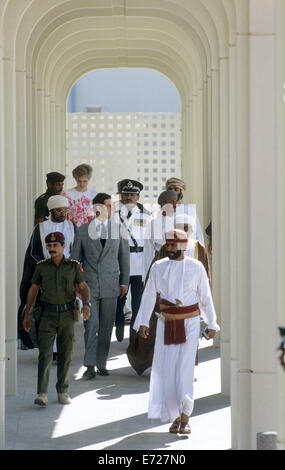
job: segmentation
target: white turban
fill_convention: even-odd
[[[49,210],[49,211],[53,209],[65,207],[69,207],[69,203],[67,198],[63,196],[59,195],[53,195],[55,196],[50,196],[47,202],[47,206]]]
[[[175,220],[175,226],[178,224],[188,225],[192,228],[188,231],[191,233],[195,232],[196,228],[195,219],[189,215],[185,213],[184,214],[180,214],[176,215]]]

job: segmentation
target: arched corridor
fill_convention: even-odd
[[[50,170],[64,171],[66,150],[65,133],[66,100],[72,86],[80,76],[92,69],[114,67],[145,67],[163,72],[179,90],[182,106],[182,174],[187,186],[186,202],[196,203],[202,227],[211,219],[213,223],[213,295],[221,329],[218,342],[221,352],[221,392],[231,400],[232,449],[255,449],[257,431],[278,431],[278,447],[285,448],[285,377],[277,363],[278,325],[285,325],[284,266],[285,210],[284,177],[284,127],[285,123],[284,100],[285,65],[284,61],[285,23],[285,6],[283,0],[46,0],[0,0],[0,261],[3,273],[0,280],[0,446],[5,446],[5,393],[12,396],[18,393],[17,347],[17,294],[25,250],[32,228],[34,200],[45,188],[45,174]]]

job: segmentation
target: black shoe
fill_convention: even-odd
[[[103,376],[108,376],[110,375],[108,370],[106,369],[102,369],[98,368],[97,370],[97,374]]]
[[[82,377],[87,380],[90,380],[96,377],[96,373],[94,367],[92,366],[88,366],[86,371],[84,372]]]
[[[124,323],[117,325],[116,328],[115,332],[116,336],[118,342],[122,342],[124,338]]]

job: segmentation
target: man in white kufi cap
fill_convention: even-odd
[[[149,321],[159,293],[158,318],[156,331],[155,344],[150,383],[150,391],[148,415],[149,419],[159,419],[163,421],[172,421],[169,431],[173,433],[190,434],[189,418],[193,410],[194,404],[193,388],[195,360],[200,331],[200,314],[209,328],[208,339],[213,338],[216,332],[220,329],[216,321],[216,315],[206,272],[201,262],[184,255],[188,242],[188,234],[181,230],[173,229],[165,233],[166,251],[167,257],[155,262],[151,267],[134,327],[143,338],[147,339],[149,335]]]
[[[33,346],[28,333],[23,330],[21,320],[23,313],[28,292],[31,284],[31,280],[36,267],[37,263],[42,260],[50,257],[46,246],[45,239],[48,234],[54,232],[62,232],[65,238],[65,244],[64,257],[69,258],[75,235],[77,229],[75,225],[66,219],[66,217],[69,205],[67,198],[61,195],[51,195],[47,201],[47,206],[50,215],[48,219],[37,224],[34,229],[25,255],[22,279],[20,286],[20,294],[21,304],[19,308],[18,315],[19,337],[25,345],[25,347],[32,348]]]

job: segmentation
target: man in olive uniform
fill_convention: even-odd
[[[75,288],[78,284],[81,291],[83,303],[82,311],[84,320],[88,320],[90,313],[90,293],[84,275],[81,271],[79,262],[64,257],[65,239],[61,232],[53,232],[46,236],[45,241],[51,258],[43,260],[38,263],[32,279],[32,284],[27,297],[27,307],[23,322],[23,327],[28,333],[31,327],[30,313],[39,291],[41,288],[41,295],[42,313],[40,321],[38,336],[39,353],[38,374],[38,395],[35,400],[35,404],[46,406],[48,402],[48,388],[50,371],[53,355],[53,345],[56,336],[57,338],[58,359],[57,366],[57,381],[56,388],[58,395],[58,401],[62,404],[70,404],[71,400],[68,394],[69,378],[69,368],[72,356],[74,333]]]
[[[56,172],[51,172],[46,175],[47,191],[43,194],[38,197],[35,202],[35,208],[34,225],[35,225],[48,219],[49,217],[49,210],[47,206],[47,202],[50,196],[59,195],[63,190],[65,176],[60,173]]]

